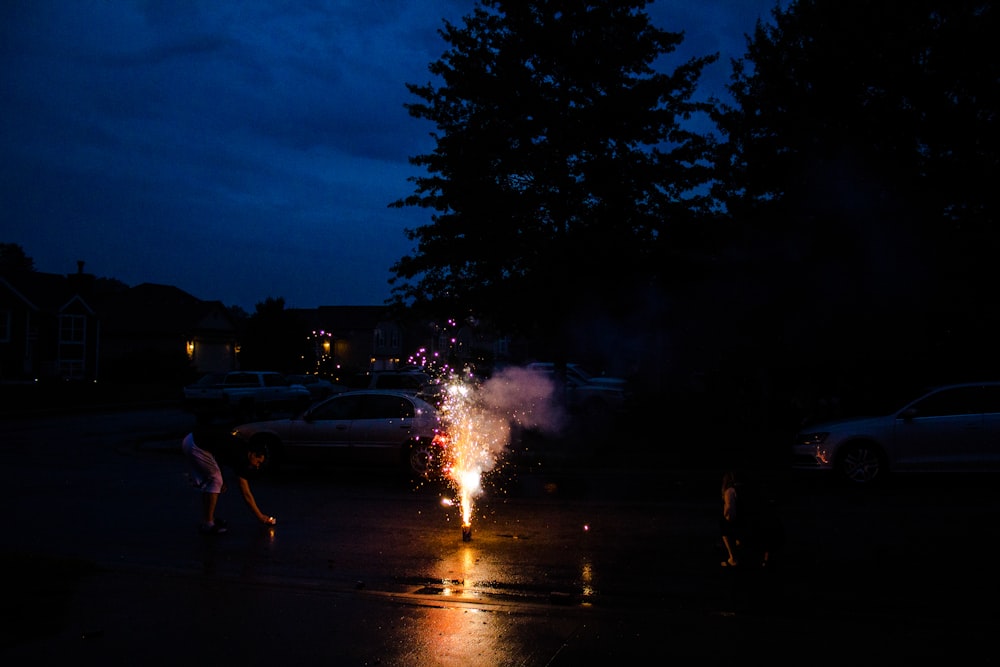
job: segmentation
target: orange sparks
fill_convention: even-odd
[[[464,532],[466,528],[471,528],[475,500],[482,492],[482,476],[493,469],[506,446],[509,435],[509,425],[505,419],[492,414],[477,402],[476,390],[468,384],[454,379],[448,386],[441,413],[450,434],[450,464],[447,469],[449,480],[457,492]]]

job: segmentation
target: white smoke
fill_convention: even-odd
[[[542,373],[518,367],[512,367],[498,372],[477,387],[452,379],[448,386],[447,397],[442,407],[442,415],[453,438],[453,451],[461,470],[476,470],[481,473],[491,471],[510,445],[513,427],[550,434],[557,433],[563,425],[564,415],[559,405],[554,399],[556,386],[551,378]]]
[[[513,426],[550,432],[558,429],[562,423],[561,412],[556,409],[553,399],[555,388],[553,381],[543,374],[522,368],[510,368],[497,373],[480,385],[469,384],[454,376],[447,386],[447,392],[442,407],[442,417],[447,425],[450,438],[450,453],[449,476],[458,493],[464,527],[472,521],[474,500],[483,490],[481,484],[482,475],[493,470],[502,458],[511,441]]]
[[[555,399],[556,385],[550,377],[542,373],[518,367],[511,367],[500,371],[487,380],[480,389],[478,399],[484,409],[499,417],[503,417],[524,428],[535,429],[548,433],[555,433],[562,429],[565,416]]]

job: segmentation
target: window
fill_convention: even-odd
[[[278,374],[266,374],[262,376],[264,386],[269,387],[274,387],[289,386],[290,384],[285,377]]]
[[[360,396],[343,396],[335,398],[324,403],[312,413],[311,418],[314,420],[350,420],[358,417],[360,409]]]
[[[962,415],[979,413],[982,408],[982,401],[983,391],[981,387],[962,387],[937,392],[923,399],[913,406],[916,417],[928,417]]]
[[[1000,413],[1000,386],[989,386],[984,387],[983,406],[983,413]]]
[[[59,317],[59,339],[58,362],[59,371],[62,376],[69,379],[80,379],[84,377],[85,371],[86,345],[86,317],[82,315],[68,315],[64,314]]]
[[[8,310],[0,310],[0,342],[9,342],[11,338],[11,312]]]
[[[86,329],[86,318],[81,315],[60,315],[60,344],[64,345],[69,344],[78,344],[82,345],[85,341]]]
[[[384,395],[364,395],[360,418],[367,419],[385,419],[412,418],[414,414],[413,405],[407,400],[399,397]]]
[[[236,387],[250,387],[257,386],[258,384],[256,377],[248,373],[231,373],[226,376],[224,383],[225,386]]]

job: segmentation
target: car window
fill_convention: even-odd
[[[982,411],[985,413],[1000,413],[1000,386],[987,386],[983,388],[983,406]]]
[[[287,386],[288,384],[284,377],[277,375],[273,374],[263,375],[264,385],[269,387],[280,386]]]
[[[224,385],[237,386],[255,385],[254,379],[252,375],[245,373],[232,373],[225,377]]]
[[[920,418],[927,417],[972,414],[981,413],[983,396],[982,387],[958,387],[937,392],[918,401],[911,406],[915,416]]]
[[[310,414],[313,419],[320,420],[347,420],[360,418],[362,402],[360,396],[338,396],[323,403],[316,407]]]
[[[360,418],[367,419],[386,419],[411,418],[415,415],[412,403],[404,398],[388,395],[372,395],[364,395],[360,410]]]

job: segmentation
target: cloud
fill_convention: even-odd
[[[403,105],[414,101],[405,84],[429,82],[428,65],[443,54],[442,18],[457,24],[476,6],[472,0],[316,0],[312,2],[158,0],[102,2],[33,1],[0,3],[0,86],[5,108],[0,118],[0,204],[5,214],[4,241],[21,245],[41,272],[73,273],[80,258],[90,272],[134,284],[149,282],[175,285],[198,297],[248,309],[269,296],[283,296],[290,307],[381,304],[389,295],[389,266],[413,250],[404,230],[430,222],[423,209],[391,209],[388,204],[412,193],[410,157],[432,151],[429,124],[410,117]],[[657,26],[687,32],[679,59],[722,49],[724,60],[708,73],[707,85],[718,89],[728,66],[726,51],[751,30],[758,10],[770,2],[733,0],[680,3],[660,1],[646,7]]]

